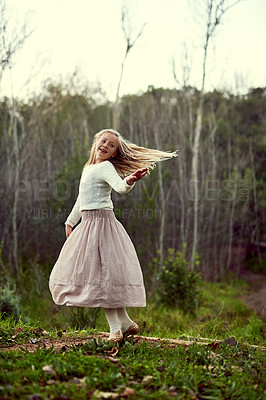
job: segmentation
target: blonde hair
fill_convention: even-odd
[[[177,150],[173,152],[166,152],[158,150],[142,147],[132,143],[128,141],[118,132],[113,129],[104,129],[99,132],[95,134],[94,141],[90,152],[90,156],[88,161],[84,166],[90,165],[95,163],[96,157],[96,145],[101,136],[105,133],[109,132],[115,135],[118,139],[118,147],[116,156],[113,157],[108,160],[112,163],[120,176],[124,177],[136,171],[137,169],[142,168],[154,169],[156,162],[165,160],[170,159],[177,156]]]

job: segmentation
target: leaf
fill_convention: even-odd
[[[225,344],[227,344],[233,347],[236,347],[237,343],[235,337],[233,336],[226,338],[223,340],[224,345]]]
[[[220,343],[211,342],[211,343],[206,346],[209,347],[210,347],[212,351],[214,351],[218,348],[220,347]]]
[[[75,377],[71,378],[68,382],[68,383],[74,384],[78,387],[84,387],[82,388],[86,387],[86,377],[80,378]]]
[[[69,383],[75,384],[79,384],[80,383],[80,379],[75,377],[71,378],[68,382]]]
[[[97,399],[116,399],[120,396],[119,395],[118,393],[108,392],[104,392],[96,390],[93,394]]]
[[[222,358],[220,355],[212,351],[211,350],[211,355],[212,357],[217,359],[218,358]]]
[[[28,396],[27,399],[28,400],[42,400],[42,397],[38,394],[32,394]]]
[[[232,365],[231,367],[232,369],[237,371],[241,372],[244,370],[242,368],[238,366]]]
[[[113,356],[116,356],[117,355],[119,350],[118,351],[117,347],[114,346],[111,350],[107,351],[107,353]]]
[[[122,395],[123,397],[127,397],[126,398],[131,396],[135,394],[135,390],[132,388],[126,387],[123,392]]]
[[[42,335],[42,331],[44,331],[39,327],[36,329],[34,329],[33,333],[38,336],[41,336]]]
[[[55,375],[56,375],[56,372],[53,366],[51,365],[45,365],[42,369],[46,374]]]
[[[41,339],[35,338],[30,338],[29,341],[30,343],[35,344],[41,341]]]
[[[106,359],[116,364],[117,363],[121,360],[119,358],[111,357],[113,356],[109,356],[107,357],[106,358]]]
[[[175,386],[170,386],[169,388],[169,392],[176,392],[177,391],[177,387]]]
[[[80,379],[79,378],[80,382],[79,383],[84,386],[86,386],[86,378],[87,380],[86,376],[84,377]]]
[[[151,375],[147,375],[149,376],[144,376],[143,380],[142,381],[145,385],[146,386],[150,385],[151,384],[153,380],[153,376]]]
[[[46,383],[48,385],[52,385],[57,383],[59,382],[53,379],[48,379]]]

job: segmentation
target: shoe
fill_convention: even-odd
[[[140,330],[138,325],[134,322],[132,322],[132,323],[129,327],[123,334],[124,337],[131,335],[135,335],[135,334],[139,333]]]
[[[118,343],[122,341],[123,339],[123,335],[121,331],[120,330],[116,332],[112,334],[111,333],[108,339],[110,342],[114,343]]]

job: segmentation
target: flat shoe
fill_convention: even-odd
[[[108,340],[113,343],[117,343],[122,341],[123,339],[123,335],[121,331],[120,330],[116,332],[109,336]]]
[[[140,330],[138,325],[134,322],[129,326],[129,327],[123,334],[124,338],[125,336],[134,335],[138,333],[139,333]]]

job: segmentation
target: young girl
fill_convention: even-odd
[[[121,342],[125,336],[139,333],[139,326],[129,318],[125,307],[146,307],[146,298],[142,272],[134,247],[127,233],[119,221],[115,218],[111,196],[112,189],[121,194],[129,192],[138,180],[145,176],[149,169],[154,167],[156,162],[177,156],[177,152],[172,153],[140,147],[127,141],[116,131],[112,129],[104,129],[96,134],[90,153],[90,157],[83,170],[80,182],[78,198],[65,224],[66,228],[66,240],[50,276],[49,285],[54,302],[59,305],[64,305],[84,307],[102,307],[110,327],[109,341],[114,342]],[[73,228],[81,218],[81,222],[72,233]]]

